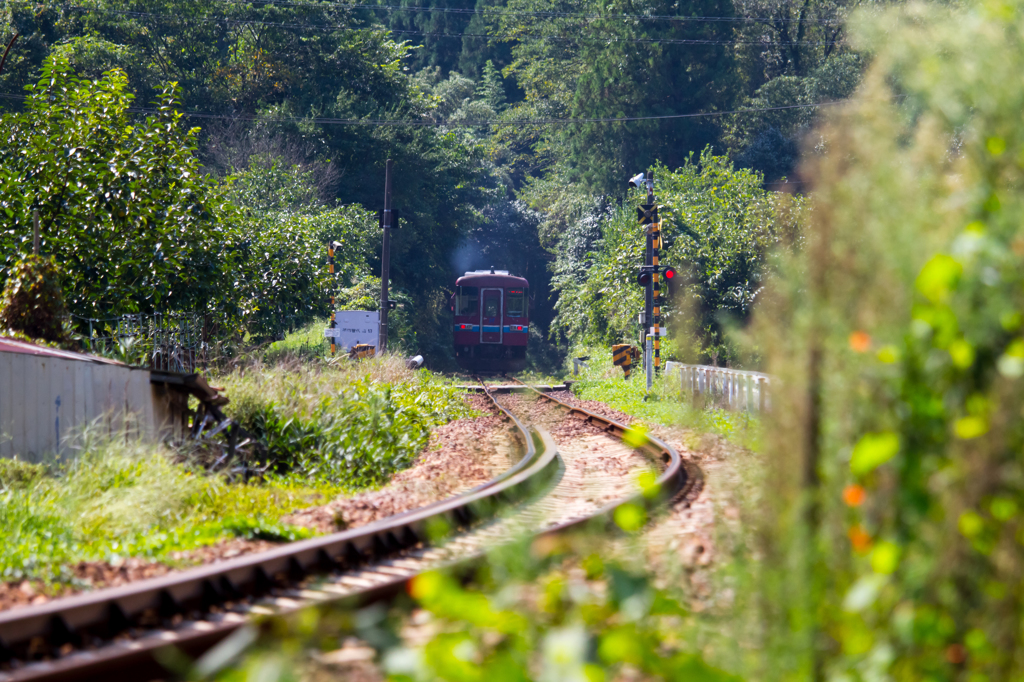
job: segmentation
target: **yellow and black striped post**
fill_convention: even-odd
[[[652,238],[652,263],[654,267],[652,275],[653,299],[653,336],[654,370],[656,374],[660,369],[660,284],[659,261],[660,237],[660,222],[655,222],[651,224]]]
[[[632,362],[633,358],[638,355],[637,349],[629,344],[616,344],[612,346],[613,356],[613,365],[622,367],[624,374],[624,379],[627,380],[630,378]]]
[[[330,311],[329,313],[331,322],[333,322],[335,311],[335,282],[334,243],[329,241],[328,244],[328,269],[330,277],[331,296],[330,301]],[[331,337],[330,349],[332,356],[336,353],[336,348],[335,337]],[[329,325],[333,327],[334,324]]]
[[[361,359],[374,356],[376,349],[374,345],[368,344],[356,344],[349,352],[349,358],[354,359]]]

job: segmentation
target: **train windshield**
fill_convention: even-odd
[[[525,289],[506,289],[506,316],[516,318],[525,316]]]
[[[478,306],[478,287],[460,286],[457,291],[456,304],[456,315],[471,315],[476,314]]]

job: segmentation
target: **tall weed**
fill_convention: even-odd
[[[313,480],[351,487],[383,484],[394,472],[409,466],[426,443],[433,427],[470,414],[458,390],[424,371],[409,371],[399,359],[391,356],[355,362],[345,361],[332,364],[291,363],[272,366],[256,365],[219,378],[232,398],[228,410],[243,426],[266,443],[272,468],[279,473],[293,472]]]
[[[852,36],[863,49],[876,55],[858,95],[819,132],[825,150],[803,174],[814,179],[814,203],[804,249],[784,263],[786,275],[776,282],[770,305],[761,311],[759,334],[770,350],[770,371],[783,377],[767,435],[766,505],[760,543],[765,560],[760,589],[765,649],[789,654],[764,659],[767,676],[811,675],[839,679],[1014,679],[1024,674],[1022,510],[1024,506],[1024,403],[1020,383],[1024,370],[1024,131],[1019,122],[1024,103],[1024,2],[976,2],[952,8],[914,3],[857,21]]]
[[[118,557],[135,556],[174,562],[174,553],[213,543],[225,537],[258,537],[287,541],[309,535],[306,531],[280,525],[279,519],[294,509],[314,504],[337,492],[337,488],[313,487],[275,478],[260,485],[231,484],[220,477],[184,466],[172,450],[120,435],[113,437],[86,432],[81,441],[78,456],[66,465],[53,464],[48,472],[37,466],[4,466],[0,483],[0,580],[19,580],[25,578],[63,582],[73,580],[72,566],[81,561],[108,561]]]

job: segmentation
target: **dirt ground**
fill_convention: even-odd
[[[399,473],[384,488],[334,500],[327,504],[297,512],[283,519],[287,523],[309,527],[323,533],[358,527],[382,518],[441,500],[486,482],[511,465],[513,456],[503,421],[484,395],[468,395],[465,399],[481,416],[457,420],[438,428],[432,433],[429,443],[412,467]],[[105,562],[81,562],[69,568],[76,584],[54,590],[30,581],[0,583],[0,610],[42,603],[85,590],[119,586],[131,582],[165,575],[175,569],[168,565],[136,558],[128,558],[113,564]],[[233,538],[205,547],[173,554],[172,558],[185,564],[212,563],[270,549],[279,545],[267,541]]]
[[[386,487],[354,496],[339,498],[325,505],[301,511],[284,518],[285,522],[314,529],[326,533],[357,527],[447,498],[486,482],[511,466],[513,456],[503,421],[484,395],[468,395],[466,401],[484,416],[457,420],[435,429],[427,447],[413,467],[398,473]]]
[[[742,470],[751,455],[723,437],[655,425],[649,432],[675,447],[692,471],[695,464],[699,480],[692,494],[674,504],[664,515],[653,522],[637,543],[622,541],[613,545],[621,558],[653,571],[659,584],[681,586],[690,599],[690,606],[695,612],[715,608],[716,601],[728,597],[715,588],[712,569],[720,552],[728,552],[729,548],[719,546],[731,542],[729,530],[737,527],[740,517],[738,496],[742,494]],[[364,682],[381,682],[387,677],[375,662],[375,651],[360,640],[350,639],[338,650],[320,655],[310,662],[303,678],[311,682],[342,679]],[[551,411],[540,405],[531,408],[528,400],[514,400],[508,407],[548,429],[560,445],[589,434],[589,430],[578,430],[567,420],[553,419]],[[426,643],[437,628],[428,613],[416,610],[403,628],[403,641],[413,647]],[[625,424],[633,423],[633,418],[600,402],[580,400],[567,391],[551,394],[565,403],[592,411]]]

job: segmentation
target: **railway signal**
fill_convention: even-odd
[[[638,222],[645,228],[646,242],[646,258],[637,278],[638,285],[645,286],[645,316],[644,341],[646,362],[647,386],[648,392],[653,382],[653,373],[660,368],[660,281],[663,270],[659,265],[659,250],[661,246],[660,218],[655,200],[653,171],[647,171],[646,174],[640,173],[629,180],[630,187],[646,189],[646,202],[637,207]],[[645,326],[648,319],[654,324],[650,329]],[[672,274],[668,278],[674,278],[676,272],[672,269]]]
[[[652,282],[653,267],[645,265],[640,267],[636,280],[640,286],[647,286]]]
[[[672,281],[676,276],[676,271],[672,268],[667,266],[660,268],[653,266],[641,266],[636,277],[637,284],[644,286],[651,284],[653,279],[652,275],[659,272],[667,283]]]

